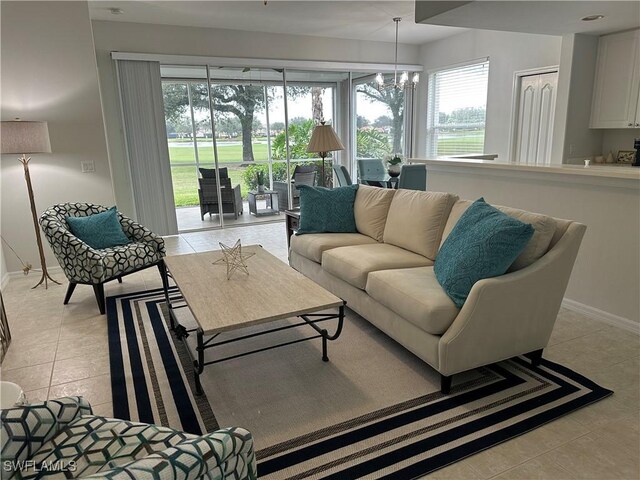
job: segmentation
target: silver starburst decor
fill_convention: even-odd
[[[256,254],[250,253],[246,254],[242,253],[242,247],[240,239],[238,239],[235,244],[231,247],[220,242],[219,245],[224,256],[212,263],[215,265],[226,265],[227,271],[227,279],[230,280],[233,274],[237,269],[248,275],[249,273],[248,268],[245,261]]]

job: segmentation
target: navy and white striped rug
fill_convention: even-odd
[[[196,397],[191,364],[186,348],[168,329],[163,291],[156,289],[107,298],[107,308],[114,417],[163,425],[198,434],[226,426],[242,426],[254,434],[260,478],[326,478],[339,479],[376,478],[414,479],[539,427],[570,412],[605,398],[612,393],[566,367],[544,360],[540,367],[533,367],[522,357],[456,376],[451,395],[444,396],[439,393],[438,376],[431,369],[352,312],[348,313],[343,336],[329,344],[330,363],[321,362],[316,342],[305,342],[207,367],[202,376],[205,395]],[[171,295],[180,296],[174,288]]]

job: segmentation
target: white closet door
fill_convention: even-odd
[[[519,163],[536,164],[550,164],[551,141],[557,86],[557,72],[526,76],[521,78],[519,96],[518,115],[517,119],[515,161]]]
[[[557,76],[557,72],[539,75],[539,115],[538,134],[537,151],[535,163],[540,164],[550,164],[551,160],[551,149],[553,126],[554,113],[556,101],[557,85],[557,80],[558,74]]]

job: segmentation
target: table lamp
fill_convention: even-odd
[[[23,164],[25,178],[39,253],[42,272],[41,280],[33,288],[35,288],[44,283],[45,289],[48,288],[48,280],[60,284],[49,275],[47,270],[38,221],[29,169],[29,163],[31,159],[27,154],[44,153],[51,153],[50,143],[47,122],[37,121],[2,121],[0,129],[0,150],[2,154],[20,154],[19,161]]]
[[[314,128],[310,141],[307,148],[307,153],[318,153],[322,159],[321,186],[325,186],[325,159],[328,152],[335,151],[344,150],[345,148],[331,125],[326,125],[324,120]]]

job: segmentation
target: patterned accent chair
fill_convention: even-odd
[[[229,479],[240,480],[256,478],[256,463],[251,433],[241,428],[228,428],[200,436],[184,433],[165,427],[94,416],[89,403],[81,397],[66,397],[38,404],[1,410],[1,422],[2,465],[1,479],[30,479],[52,476],[63,478],[162,480],[193,479]]]
[[[131,241],[130,244],[98,250],[92,248],[72,234],[65,217],[72,216],[79,217],[107,211],[109,207],[84,203],[66,203],[52,206],[41,215],[40,224],[45,235],[69,282],[64,304],[68,303],[77,284],[92,284],[101,315],[105,313],[104,283],[117,279],[121,283],[122,277],[131,273],[154,266],[158,267],[165,282],[162,260],[165,255],[164,239],[118,212],[118,216],[124,232]]]

